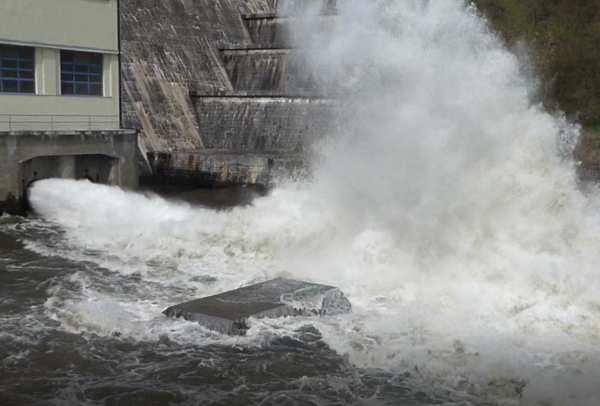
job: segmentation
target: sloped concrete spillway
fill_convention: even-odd
[[[276,279],[253,285],[235,290],[169,307],[162,313],[171,317],[182,317],[188,320],[197,322],[207,328],[226,334],[244,334],[248,328],[247,319],[252,318],[273,318],[291,316],[309,316],[342,314],[351,312],[351,304],[341,291],[336,287],[288,279]]]
[[[281,11],[277,0],[199,0],[183,2],[179,0],[127,0],[121,2],[121,35],[123,54],[123,96],[124,124],[128,127],[141,129],[140,147],[147,163],[141,181],[200,184],[267,184],[275,175],[303,172],[312,145],[330,133],[335,124],[336,101],[329,92],[329,82],[320,81],[318,73],[312,70],[307,60],[310,51],[301,47],[306,45],[300,28],[304,10],[312,1],[285,1],[290,4]],[[323,30],[331,25],[330,0],[316,0],[323,3]]]

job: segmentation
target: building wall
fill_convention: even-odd
[[[102,53],[118,53],[118,22],[117,18],[118,6],[118,0],[1,0],[0,5],[0,42],[11,42],[15,44],[25,44],[42,47],[51,47],[92,50]]]
[[[35,48],[35,94],[24,94],[0,93],[0,131],[43,130],[94,130],[119,128],[119,81],[118,0],[2,0],[0,4],[0,44],[29,46]],[[60,95],[61,63],[60,50],[74,50],[103,54],[103,94],[99,96]]]
[[[41,130],[119,129],[119,70],[118,55],[103,54],[103,70],[104,96],[98,96],[60,95],[60,51],[55,49],[41,48],[36,48],[36,94],[6,94],[0,93],[0,131]]]

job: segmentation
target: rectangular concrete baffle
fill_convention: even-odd
[[[273,318],[291,316],[331,315],[349,313],[351,309],[351,304],[341,291],[335,287],[295,280],[280,278],[204,298],[169,307],[163,313],[168,316],[177,318],[182,317],[187,320],[197,322],[209,329],[226,334],[244,334],[248,328],[247,320],[251,317],[258,318]]]

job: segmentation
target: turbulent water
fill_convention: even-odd
[[[347,95],[340,127],[316,150],[313,177],[305,182],[282,182],[267,196],[257,198],[251,205],[218,211],[85,182],[50,180],[35,183],[29,195],[38,218],[3,218],[0,225],[2,294],[0,338],[1,395],[15,404],[53,399],[56,404],[105,402],[115,404],[187,403],[192,404],[487,404],[593,405],[600,403],[600,210],[595,190],[584,195],[577,187],[574,163],[569,157],[579,129],[535,104],[535,84],[525,63],[503,47],[474,9],[457,0],[341,1],[339,26],[326,34],[314,56],[314,65],[341,84]],[[207,331],[193,323],[165,318],[159,313],[170,304],[283,275],[336,285],[346,293],[354,306],[354,314],[317,319],[254,320],[246,337],[228,337]]]

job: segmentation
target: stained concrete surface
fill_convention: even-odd
[[[281,1],[271,0],[121,0],[121,29],[124,127],[141,129],[141,152],[147,161],[145,177],[148,181],[154,176],[163,181],[203,184],[266,184],[273,174],[293,170],[306,162],[311,144],[329,134],[334,109],[318,100],[323,94],[313,74],[306,70],[305,55],[292,48],[299,46],[297,25],[288,16],[283,21],[277,18]],[[331,10],[333,2],[328,0],[308,1],[285,1],[284,13],[300,17],[307,5],[323,4],[318,10]]]

